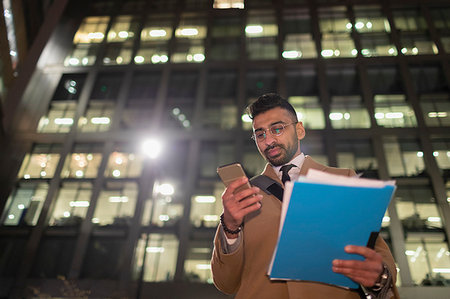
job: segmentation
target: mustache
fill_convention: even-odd
[[[273,149],[277,147],[284,149],[285,149],[283,145],[279,144],[271,144],[273,145],[269,145],[264,151],[265,154],[268,155],[268,152]]]

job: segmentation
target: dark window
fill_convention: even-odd
[[[198,75],[196,72],[190,72],[184,71],[182,72],[177,72],[173,73],[170,79],[168,94],[169,97],[175,97],[173,98],[182,97],[195,97],[197,89],[197,85]]]
[[[107,99],[112,100],[116,99],[122,83],[123,79],[123,74],[120,73],[116,74],[105,74],[99,74],[97,79],[92,92],[91,99],[100,100]]]
[[[75,248],[76,238],[60,237],[46,237],[41,242],[32,272],[31,276],[38,278],[55,278],[58,276],[67,276],[70,268]]]
[[[368,72],[369,80],[374,94],[399,94],[404,93],[403,83],[399,72],[397,68],[393,66],[381,66],[379,67],[369,67]]]
[[[292,70],[287,72],[286,77],[286,87],[288,96],[312,96],[318,94],[318,89],[316,72],[312,69],[306,69],[304,70]]]
[[[246,77],[247,85],[246,84],[247,92],[246,90],[247,98],[256,97],[256,98],[265,93],[272,92],[277,92],[277,84],[276,75],[274,71],[266,70],[253,70],[248,73]]]
[[[134,74],[133,78],[129,92],[129,99],[155,99],[159,88],[161,74],[158,72],[139,72]]]
[[[86,78],[86,74],[64,74],[60,81],[53,97],[53,101],[64,100],[78,100],[80,94],[84,84]]]

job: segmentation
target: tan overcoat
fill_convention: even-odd
[[[242,240],[237,250],[230,254],[224,254],[221,242],[221,228],[219,224],[214,241],[214,249],[211,264],[214,283],[219,290],[227,294],[236,294],[235,298],[240,299],[322,299],[356,299],[360,296],[355,292],[319,283],[299,282],[282,282],[270,281],[266,273],[277,241],[281,209],[281,202],[274,196],[262,192],[263,196],[261,209],[254,213],[247,215],[244,220],[244,226],[242,232]],[[307,155],[300,173],[304,176],[310,168],[316,169],[330,173],[348,176],[353,176],[355,172],[349,169],[341,169],[324,166],[316,162]],[[384,263],[387,265],[395,281],[396,275],[396,267],[393,258],[387,245],[380,236],[376,243],[375,250],[382,255]],[[279,179],[270,165],[266,165],[263,174],[277,181],[282,185]],[[395,288],[394,292],[398,298],[397,290]]]

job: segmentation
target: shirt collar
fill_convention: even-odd
[[[300,170],[303,165],[305,158],[305,156],[302,152],[301,154],[295,157],[290,161],[288,163],[284,164],[285,165],[289,164],[293,164],[297,167],[293,167],[290,171],[292,171],[299,174],[300,172]],[[280,171],[280,169],[283,165],[279,165],[281,166],[272,166],[275,172],[280,179],[281,179],[282,174]]]

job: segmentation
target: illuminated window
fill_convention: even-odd
[[[378,178],[378,164],[374,154],[370,140],[339,140],[336,145],[337,155],[337,166],[340,168],[347,168],[354,169],[357,173],[363,177],[370,178]]]
[[[11,193],[2,216],[2,224],[11,226],[22,225],[28,225],[32,226],[36,225],[45,200],[48,192],[48,183],[23,182]]]
[[[416,127],[417,123],[415,115],[413,110],[410,104],[406,100],[405,95],[375,95],[374,99],[375,103],[375,117],[376,121],[379,126],[388,127]]]
[[[423,286],[444,286],[450,278],[450,264],[448,256],[450,255],[446,241],[443,233],[433,235],[431,234],[422,234],[418,235],[408,234],[405,244],[405,253],[407,257],[412,279],[415,284]]]
[[[100,193],[97,202],[94,215],[92,219],[92,222],[99,225],[130,226],[134,215],[137,196],[137,184],[133,182],[107,182],[106,185]]]
[[[392,136],[384,136],[383,140],[384,150],[386,157],[389,175],[392,177],[400,177],[423,176],[425,175],[425,167],[423,159],[423,152],[417,141],[413,139],[399,138]]]
[[[153,282],[162,281],[169,281],[173,280],[175,274],[179,245],[179,241],[175,235],[165,234],[149,234],[147,235],[143,235],[138,241],[134,259],[136,263],[134,266],[134,276],[138,277],[143,273],[143,281]]]
[[[331,106],[329,117],[330,118],[332,127],[336,129],[351,128],[370,128],[370,118],[364,103],[363,104],[361,96],[333,96]]]
[[[439,126],[441,127],[450,126],[450,99],[448,94],[425,94],[420,96],[420,104],[422,108],[423,114],[424,119],[427,126]]]
[[[110,17],[86,17],[83,21],[75,35],[73,40],[74,48],[71,53],[65,58],[64,66],[93,65],[96,58],[98,47],[97,45],[103,41],[109,21]]]
[[[86,215],[90,202],[92,190],[92,184],[88,182],[79,183],[77,182],[65,182],[59,190],[52,216],[50,219],[49,224],[53,226],[79,226]]]
[[[218,9],[227,9],[231,8],[244,9],[244,0],[214,0],[213,7],[213,8]]]
[[[212,284],[213,282],[211,268],[210,264],[213,247],[212,242],[203,241],[199,241],[193,240],[190,241],[188,253],[184,264],[185,276],[186,280],[192,283],[207,283]]]
[[[383,14],[379,6],[355,6],[354,10],[355,14],[355,22],[354,27],[357,31],[361,33],[378,32],[390,32],[391,30],[389,23],[387,19]],[[350,28],[353,26],[347,24]]]
[[[314,96],[293,96],[288,98],[289,101],[295,109],[297,113],[298,120],[301,121],[306,129],[325,129],[325,122],[323,110],[321,103],[319,101],[318,97]]]
[[[60,177],[67,178],[93,178],[97,177],[98,168],[100,164],[102,155],[101,154],[101,147],[94,145],[77,144],[79,145],[76,145],[72,154],[69,154],[66,158],[62,172]]]
[[[52,144],[50,145],[43,144],[39,144],[34,146],[31,155],[30,153],[26,154],[21,166],[18,177],[22,179],[44,178],[51,178],[55,175],[55,171],[59,161],[60,155],[61,146]]]
[[[437,138],[432,140],[433,154],[439,168],[444,171],[444,178],[448,177],[448,175],[450,168],[450,140],[448,139],[442,138]]]
[[[401,53],[405,55],[415,55],[434,54],[438,54],[438,50],[437,47],[428,34],[422,33],[400,33],[400,42],[402,46]]]
[[[366,34],[360,36],[361,42],[361,54],[366,57],[387,56],[397,56],[398,53],[396,48],[391,42],[388,35],[383,33],[376,33],[368,35]],[[355,53],[357,52],[352,52]]]
[[[200,194],[194,195],[191,199],[191,212],[190,219],[192,224],[196,227],[205,227],[214,228],[218,225],[223,208],[221,199],[221,195],[224,188],[222,182],[218,182],[214,185],[214,189],[210,193],[206,194]]]
[[[98,101],[94,102],[90,102],[84,117],[81,117],[79,120],[78,126],[81,132],[100,132],[109,130],[111,124],[114,111],[114,103],[106,103]]]
[[[206,33],[207,29],[204,15],[192,14],[184,14],[181,18],[179,26],[176,28],[175,33],[176,41],[174,53],[171,59],[174,63],[187,62],[201,63],[205,60],[204,45],[204,40],[206,37]]]
[[[342,57],[352,57],[356,55],[354,50],[355,46],[349,32],[351,32],[351,24],[349,20],[346,16],[346,11],[345,7],[335,6],[337,7],[325,8],[319,9],[319,25],[322,36],[322,50],[321,54],[323,58]]]
[[[167,186],[168,184],[174,188],[172,184],[160,181],[156,181],[154,185],[152,197],[146,200],[144,210],[142,222],[143,225],[152,225],[158,227],[172,227],[178,224],[179,221],[183,215],[184,208],[184,204],[179,197],[179,194],[175,194],[175,189],[173,195],[164,195],[158,190],[162,187],[159,186]]]
[[[103,59],[103,64],[108,65],[114,65],[129,64],[131,61],[132,57],[132,44],[126,45],[128,44],[117,44],[113,43],[115,44],[108,44],[106,49],[106,53]]]
[[[137,64],[161,63],[165,63],[169,60],[168,55],[168,41],[172,38],[173,30],[172,25],[174,16],[163,14],[159,16],[150,16],[141,32],[141,43],[140,48],[134,58],[134,62]]]
[[[278,27],[274,13],[270,11],[257,11],[253,10],[249,12],[245,29],[246,37],[246,48],[248,57],[253,60],[260,59],[276,59],[278,56],[278,47],[276,41],[276,37],[278,34]]]
[[[109,20],[109,17],[89,17],[85,18],[79,28],[74,37],[73,42],[74,44],[85,43],[100,43],[103,41]]]
[[[110,154],[106,170],[105,171],[105,176],[109,177],[118,178],[122,178],[139,177],[142,172],[143,160],[143,156],[139,154],[132,152],[124,152],[127,146],[117,146],[117,151]]]
[[[312,39],[310,19],[307,11],[303,10],[298,11],[285,11],[283,18],[283,23],[285,34],[286,32],[283,48],[282,57],[286,59],[316,58],[317,54],[314,40]]]
[[[132,41],[135,37],[138,26],[138,21],[136,17],[130,16],[117,16],[114,20],[110,30],[108,32],[107,38],[107,42],[119,42]]]

